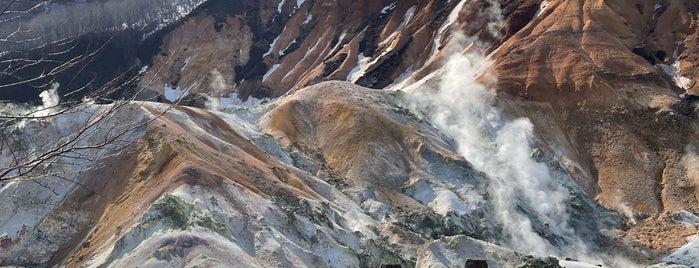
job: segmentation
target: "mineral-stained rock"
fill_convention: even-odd
[[[549,0],[373,1],[363,0],[253,1],[185,1],[189,5],[155,12],[161,19],[108,17],[84,28],[74,27],[65,40],[55,43],[61,32],[9,44],[0,54],[0,96],[22,101],[39,100],[35,93],[56,79],[63,98],[78,100],[91,91],[133,78],[137,81],[95,100],[102,101],[135,93],[139,99],[179,103],[179,107],[147,102],[131,102],[108,123],[149,122],[130,130],[118,155],[89,151],[100,163],[94,167],[68,157],[34,171],[39,176],[66,175],[47,179],[53,187],[22,180],[0,184],[0,199],[8,205],[0,209],[0,265],[203,265],[243,263],[253,266],[377,266],[382,264],[463,266],[466,257],[486,258],[500,265],[517,265],[502,258],[524,259],[523,265],[557,265],[555,261],[529,258],[488,242],[503,242],[506,236],[489,211],[488,178],[455,152],[456,144],[419,115],[400,106],[403,93],[368,89],[411,89],[438,84],[444,63],[454,54],[479,52],[489,56],[479,81],[497,92],[493,102],[504,118],[527,117],[534,126],[534,159],[562,177],[574,179],[569,202],[570,225],[597,249],[617,249],[636,261],[648,261],[677,249],[696,228],[668,220],[668,216],[699,214],[699,108],[695,97],[699,95],[699,5],[694,1]],[[15,160],[18,153],[73,134],[88,113],[67,113],[57,117],[27,120],[2,137],[0,152],[4,164]],[[26,13],[27,21],[35,21],[84,5],[93,8],[112,1],[65,1]],[[33,81],[22,76],[42,74],[73,57],[85,58],[59,73]],[[86,14],[77,14],[55,25],[83,25]],[[579,191],[577,187],[625,219],[624,224]],[[19,28],[15,38],[49,31]],[[542,237],[548,237],[547,224],[531,219]],[[113,40],[95,54],[94,40]],[[673,261],[695,249],[690,245],[672,256]],[[93,113],[112,106],[84,104]],[[124,19],[132,24],[97,25]],[[4,24],[0,29],[5,35],[15,30]],[[177,7],[163,0],[154,7]],[[3,58],[18,55],[27,59],[16,61]],[[241,111],[235,106],[257,106]],[[12,85],[17,79],[32,82]],[[531,204],[518,206],[524,212]]]

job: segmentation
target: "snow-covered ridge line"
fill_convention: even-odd
[[[282,33],[286,30],[286,27],[281,31],[280,35],[275,38],[270,45],[269,50],[262,55],[263,58],[268,56],[271,55],[277,43],[280,38]]]
[[[86,2],[63,5],[59,8],[47,9],[41,13],[29,13],[14,20],[0,24],[0,36],[7,36],[18,29],[23,29],[12,36],[8,41],[0,43],[8,49],[23,49],[32,48],[54,43],[60,40],[68,39],[89,33],[115,32],[133,29],[141,31],[144,39],[162,29],[178,21],[188,15],[207,0],[157,0],[151,1],[129,0],[109,0],[111,1]]]
[[[429,59],[433,58],[439,51],[439,47],[442,42],[442,35],[447,34],[445,31],[447,28],[457,21],[459,13],[463,8],[467,0],[461,0],[450,13],[444,23],[439,27],[437,31],[434,39],[432,43],[432,50]]]

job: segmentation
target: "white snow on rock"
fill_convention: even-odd
[[[258,99],[254,97],[250,96],[244,101],[241,99],[237,93],[232,93],[227,97],[220,97],[220,109],[231,109],[250,108],[264,103],[270,100],[269,98]]]
[[[312,13],[308,12],[306,16],[306,18],[302,24],[308,24],[313,18],[313,17]]]
[[[164,89],[164,96],[167,100],[171,102],[175,102],[190,94],[190,90],[194,85],[194,84],[191,86],[184,89],[182,89],[178,86],[175,88],[170,87],[168,84],[165,84]]]
[[[686,90],[692,87],[692,82],[691,78],[680,75],[680,68],[679,61],[675,61],[672,65],[664,64],[656,64],[655,66],[669,76],[678,87]]]
[[[551,1],[549,0],[545,0],[543,1],[542,1],[535,15],[535,18],[540,16],[548,7],[549,6]]]
[[[416,11],[416,5],[412,5],[406,12],[403,17],[403,19],[396,29],[395,29],[393,33],[383,40],[380,44],[380,46],[382,46],[390,42],[393,42],[390,47],[384,50],[384,52],[379,58],[384,56],[389,52],[394,49],[396,44],[394,42],[399,34],[405,27],[410,21],[414,15],[415,9]]]
[[[442,43],[442,35],[446,34],[445,30],[455,22],[457,21],[459,13],[463,8],[467,0],[461,0],[456,6],[450,13],[445,21],[438,29],[434,39],[432,43],[432,50],[430,54],[430,58],[432,58],[440,51],[439,47]]]
[[[386,14],[395,9],[396,7],[396,2],[394,2],[386,6],[382,9],[380,13],[382,14]]]
[[[275,47],[277,42],[281,36],[277,36],[270,45],[270,47],[268,51],[262,55],[263,58],[269,56],[273,52],[274,48]],[[282,34],[286,29],[285,27],[283,31],[282,29]]]
[[[399,27],[399,29],[401,29],[410,22],[410,21],[414,15],[416,8],[416,6],[414,5],[407,10],[403,17],[403,21],[401,23]]]
[[[282,10],[285,0],[280,0],[280,1],[277,7],[277,12],[281,14],[282,12]]]
[[[357,66],[354,67],[349,73],[346,78],[347,81],[350,81],[354,83],[362,77],[369,66],[370,66],[369,61],[371,58],[367,57],[362,53],[361,52],[358,56],[357,62]]]
[[[344,41],[344,37],[346,36],[347,32],[345,31],[343,31],[338,38],[338,40],[334,47],[331,49],[325,57],[326,59],[329,57],[338,50]]]
[[[263,81],[264,81],[272,74],[273,74],[280,65],[281,64],[274,64],[263,76],[262,82]]]
[[[446,216],[447,212],[455,212],[459,216],[469,214],[471,210],[467,206],[461,198],[451,191],[447,189],[441,189],[436,191],[434,200],[428,204],[438,215]]]
[[[685,265],[692,267],[699,267],[699,238],[695,238],[694,240],[672,253],[668,256],[661,260],[668,263],[673,263]]]
[[[384,88],[391,90],[396,90],[401,88],[401,87],[397,85],[400,85],[411,77],[414,73],[414,66],[410,65],[407,69],[390,84]]]
[[[182,67],[180,71],[181,71],[181,72],[185,70],[185,69],[189,64],[192,58],[191,56],[187,58],[186,58]]]
[[[297,43],[295,39],[283,49],[279,50],[278,53],[279,56],[283,56],[285,55],[284,51],[288,50],[291,46]]]

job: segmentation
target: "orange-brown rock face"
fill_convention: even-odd
[[[553,1],[541,2],[539,10],[525,26],[505,40],[493,55],[498,81],[498,89],[517,99],[523,107],[535,107],[537,103],[550,105],[549,115],[533,116],[533,120],[544,136],[553,134],[543,121],[558,122],[571,145],[574,157],[593,173],[588,179],[582,178],[578,181],[605,206],[618,209],[629,207],[636,213],[653,215],[685,209],[699,213],[695,175],[687,171],[686,160],[696,153],[696,106],[676,97],[686,89],[691,93],[695,92],[697,75],[693,75],[696,51],[695,38],[697,33],[695,4],[691,1]],[[679,67],[677,75],[671,78],[663,68],[674,64]],[[525,14],[528,7],[524,4],[512,14]],[[508,30],[516,27],[510,23]]]
[[[257,98],[276,97],[292,90],[326,80],[350,80],[364,86],[379,88],[387,86],[409,69],[418,70],[432,58],[443,40],[433,40],[437,36],[448,33],[442,25],[458,2],[412,1],[389,2],[365,1],[310,1],[296,8],[296,2],[282,1],[276,6],[243,1],[240,7],[226,14],[216,14],[214,6],[191,17],[165,36],[159,53],[155,57],[141,84],[152,91],[161,93],[166,85],[173,88],[190,89],[190,93],[202,92],[214,96],[239,93],[244,99],[251,95]]]
[[[656,262],[665,254],[685,244],[684,238],[697,231],[699,208],[699,126],[696,96],[682,99],[679,94],[699,95],[699,4],[692,0],[663,1],[637,0],[492,0],[430,1],[308,0],[240,1],[210,0],[180,22],[159,33],[157,48],[140,73],[141,99],[178,99],[172,94],[207,94],[206,104],[186,98],[183,104],[218,105],[209,110],[182,106],[168,111],[165,104],[133,102],[131,109],[140,116],[120,116],[120,120],[155,118],[135,131],[140,134],[122,155],[104,157],[103,165],[74,176],[80,187],[69,183],[51,199],[29,182],[1,184],[0,199],[8,200],[0,232],[1,264],[16,265],[58,264],[115,266],[243,263],[261,267],[278,266],[377,266],[385,260],[397,260],[406,265],[444,263],[443,253],[460,244],[516,256],[515,252],[487,245],[483,240],[519,251],[512,239],[541,241],[541,252],[563,255],[580,242],[599,254],[617,249],[642,262]],[[544,182],[562,187],[537,189],[538,183],[518,184],[505,194],[490,187],[499,182],[528,182],[508,173],[491,174],[507,164],[518,163],[507,149],[498,150],[498,163],[488,172],[474,169],[456,143],[427,121],[400,106],[415,89],[439,90],[448,72],[444,66],[451,54],[475,52],[487,55],[489,67],[479,79],[464,79],[457,89],[479,80],[495,90],[492,113],[463,128],[485,121],[492,125],[472,137],[495,135],[509,118],[526,117],[532,122],[534,138],[525,134],[520,143],[524,158],[544,171],[534,175],[551,179]],[[59,129],[69,119],[36,121],[23,131]],[[240,110],[218,98],[228,96],[228,103],[254,97],[253,105],[278,98],[260,106]],[[556,196],[524,204],[518,197],[534,189],[533,197]],[[40,243],[29,260],[19,256],[32,242]],[[513,199],[509,211],[494,203],[497,199]],[[485,147],[499,147],[497,139],[476,140]],[[532,212],[549,200],[557,209]],[[493,258],[513,267],[519,259]],[[409,93],[379,91],[371,89],[406,89]],[[28,207],[43,213],[18,213]],[[38,198],[49,200],[40,205],[31,200]],[[465,242],[463,234],[479,239]],[[15,152],[1,148],[7,158]],[[450,261],[466,254],[445,256]]]
[[[147,140],[120,157],[111,159],[102,167],[90,172],[90,177],[98,178],[106,176],[110,180],[92,180],[83,188],[77,190],[67,198],[90,211],[90,226],[76,226],[83,229],[84,240],[80,244],[62,245],[66,251],[54,257],[54,261],[65,262],[67,266],[79,266],[101,254],[107,253],[127,229],[136,224],[147,208],[164,195],[182,187],[191,187],[203,189],[223,189],[229,187],[240,190],[244,194],[269,198],[274,197],[297,203],[299,198],[314,199],[314,194],[298,176],[238,133],[220,118],[205,111],[184,107],[172,112],[192,117],[191,125],[164,115],[152,122],[147,134]],[[230,191],[222,190],[225,200],[233,200],[239,197]],[[235,208],[244,210],[249,204],[233,204]],[[149,108],[156,113],[161,112],[161,106]],[[205,131],[191,131],[200,124]],[[98,189],[99,193],[91,192],[91,189]],[[212,135],[218,138],[211,139]]]
[[[141,82],[143,86],[162,89],[165,85],[173,87],[192,87],[196,89],[205,88],[207,93],[213,96],[219,96],[232,91],[235,74],[235,66],[242,65],[249,61],[249,48],[252,43],[253,34],[241,16],[231,17],[226,18],[222,21],[218,21],[212,16],[201,14],[187,20],[179,27],[168,34],[163,41],[162,52],[154,57],[150,71],[146,73]]]
[[[277,107],[261,118],[260,123],[261,129],[278,139],[286,146],[296,147],[302,150],[322,153],[320,160],[341,177],[346,179],[348,184],[377,187],[388,193],[389,204],[400,201],[392,200],[396,191],[408,180],[410,173],[420,168],[424,163],[420,155],[428,148],[457,159],[459,157],[443,149],[444,142],[435,144],[426,140],[419,125],[400,123],[400,119],[388,117],[385,108],[392,113],[396,107],[381,105],[383,98],[387,98],[387,94],[375,94],[347,83],[330,82],[303,89],[295,94],[294,98]]]
[[[676,97],[683,92],[697,94],[697,13],[697,5],[691,1],[538,1],[426,1],[373,2],[369,1],[308,1],[298,7],[293,2],[263,3],[246,3],[228,13],[218,13],[212,7],[189,18],[165,37],[159,53],[146,75],[149,87],[158,92],[166,85],[217,96],[238,93],[240,97],[274,97],[326,80],[347,80],[359,85],[376,88],[407,85],[429,75],[442,64],[449,46],[461,41],[452,34],[459,32],[485,52],[490,52],[502,106],[513,115],[526,115],[534,122],[537,134],[555,150],[565,151],[565,158],[580,165],[565,165],[580,185],[606,207],[621,210],[628,208],[640,215],[658,215],[685,209],[699,213],[696,171],[692,172],[697,147],[696,106]],[[279,108],[277,112],[292,114],[297,120],[264,121],[272,133],[285,142],[321,148],[329,163],[346,172],[353,170],[349,152],[368,148],[349,148],[335,134],[354,134],[351,127],[376,120],[346,118],[348,129],[338,130],[310,127],[323,122],[316,109],[328,110],[327,115],[357,108],[339,102],[310,106],[295,102]],[[396,159],[395,166],[403,166],[405,161]],[[361,134],[344,137],[353,140]]]

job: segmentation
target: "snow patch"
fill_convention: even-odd
[[[347,81],[351,81],[352,83],[356,83],[366,72],[369,67],[374,65],[385,56],[392,52],[395,47],[395,42],[391,46],[383,51],[380,55],[376,57],[371,61],[368,61],[372,58],[366,57],[362,52],[358,56],[358,65],[353,68],[350,72],[347,77]]]
[[[182,69],[181,67],[181,72],[185,70],[185,69],[188,65],[190,62],[192,58],[191,56],[187,58],[186,58],[184,62]]]
[[[407,10],[403,17],[403,21],[402,22],[400,27],[399,25],[399,29],[401,29],[410,22],[410,21],[414,15],[416,8],[416,6],[414,5]]]
[[[369,66],[369,62],[370,58],[363,55],[365,54],[361,53],[358,56],[357,63],[358,61],[357,66],[354,67],[349,73],[346,78],[347,81],[352,81],[350,82],[355,83],[360,78],[363,76],[366,70]]]
[[[471,211],[462,201],[455,193],[447,189],[440,189],[435,192],[435,199],[427,205],[432,208],[434,212],[440,215],[446,216],[448,212],[453,212],[460,216],[470,214]]]
[[[394,90],[402,88],[397,86],[402,84],[410,78],[414,73],[414,65],[410,65],[405,71],[390,84],[384,88]]]
[[[278,5],[277,10],[280,15],[282,12],[282,10],[285,0],[281,0]]]
[[[280,64],[274,64],[263,76],[262,82],[263,80],[263,82],[280,66]]]
[[[393,10],[397,7],[395,2],[392,3],[386,6],[382,9],[380,13],[382,14],[386,14]]]
[[[341,45],[342,45],[343,40],[347,33],[346,31],[343,31],[338,38],[338,40],[334,47],[332,48],[324,58],[325,59],[327,59],[331,55],[337,51],[340,46]]]
[[[297,62],[301,63],[304,62],[311,53],[317,48],[320,43],[320,40],[322,39],[318,39],[314,44],[314,45],[308,48],[307,49],[302,59]],[[291,70],[287,72],[286,73],[281,80],[282,81],[286,80],[289,76],[293,74],[298,67],[302,65],[296,64]]]
[[[409,93],[414,92],[418,90],[422,87],[429,81],[430,81],[434,79],[443,73],[442,69],[437,71],[429,73],[429,74],[417,81],[411,83],[411,79],[407,79],[404,81],[394,86],[395,91],[396,90],[401,90]]]
[[[306,18],[302,24],[304,24],[304,25],[309,23],[313,18],[313,14],[309,12],[308,11]]]
[[[224,97],[220,98],[221,104],[220,109],[233,109],[250,108],[267,102],[271,99],[267,98],[259,99],[249,96],[244,102],[237,93],[231,93],[228,97]]]
[[[167,100],[171,102],[175,102],[188,95],[189,95],[190,91],[190,90],[195,84],[192,85],[184,89],[182,89],[178,86],[175,88],[170,87],[168,84],[165,84],[164,89],[164,95]]]
[[[223,111],[230,110],[247,109],[255,107],[271,101],[267,98],[260,99],[249,96],[244,102],[237,93],[232,93],[225,97],[223,96],[213,97],[206,95],[206,100],[205,105],[206,109],[214,111]]]
[[[651,19],[654,21],[657,20],[658,17],[663,10],[664,6],[662,3],[659,2],[655,4],[653,14]]]
[[[540,6],[535,15],[535,18],[539,17],[548,7],[549,6],[551,1],[549,0],[544,0],[540,5]]]
[[[442,41],[442,36],[447,28],[457,21],[459,13],[463,8],[467,0],[461,0],[456,6],[450,13],[445,21],[439,28],[437,32],[433,41],[433,45],[431,53],[429,58],[433,58],[436,53],[439,52]]]
[[[694,240],[672,253],[668,256],[661,260],[665,262],[686,265],[692,267],[699,267],[699,238],[695,238]]]
[[[277,42],[281,36],[281,33],[280,35],[276,37],[270,45],[270,47],[268,51],[262,55],[263,58],[269,56],[273,51],[274,47],[275,47]],[[286,29],[285,27],[282,31],[282,34]]]
[[[304,55],[304,57],[298,62],[303,62],[308,56],[311,52],[315,50],[319,44],[321,39],[318,39],[314,44],[313,46],[309,47]]]
[[[284,56],[285,55],[284,51],[288,50],[292,45],[296,44],[296,40],[295,39],[283,49],[278,51],[278,55],[280,56]]]
[[[655,66],[670,77],[675,84],[680,88],[687,90],[692,87],[692,82],[691,78],[685,77],[680,74],[680,66],[679,61],[675,61],[672,65],[664,64],[656,64]]]
[[[148,71],[149,67],[149,65],[146,65],[144,66],[140,69],[138,73],[139,75],[143,74]]]

